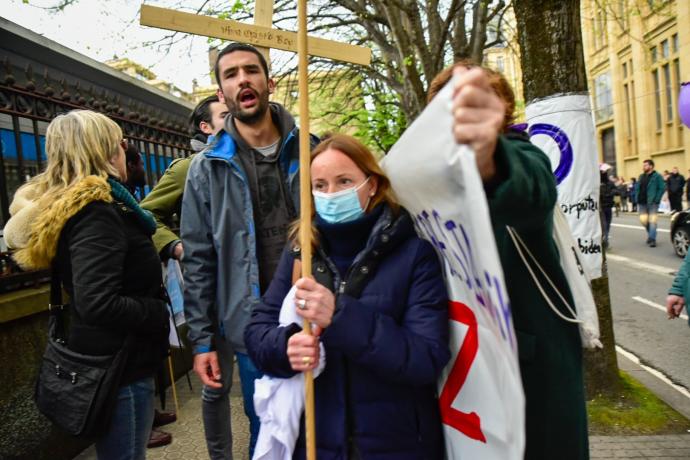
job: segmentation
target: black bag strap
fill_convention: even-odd
[[[67,306],[63,304],[62,293],[62,284],[58,266],[57,260],[54,260],[52,265],[51,276],[51,281],[50,298],[48,307],[53,326],[51,329],[51,338],[63,344],[66,344],[65,318],[64,310]]]

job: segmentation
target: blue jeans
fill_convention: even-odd
[[[657,213],[659,204],[658,203],[654,204],[638,204],[639,218],[641,223],[647,231],[648,236],[648,240],[654,241],[656,240],[657,224]]]
[[[603,239],[604,243],[608,244],[609,238],[610,229],[612,218],[612,210],[609,206],[602,209],[604,219],[603,220],[603,234],[604,232]]]
[[[258,436],[260,427],[260,421],[255,411],[253,399],[255,384],[255,379],[260,379],[263,375],[255,366],[249,357],[245,354],[237,352],[236,355],[238,368],[240,375],[240,380],[243,398],[243,404],[246,415],[250,423],[250,434],[249,459],[253,457],[254,450]]]
[[[253,403],[254,381],[262,376],[255,367],[247,355],[242,353],[234,353],[230,345],[222,339],[218,338],[216,342],[216,348],[221,374],[221,388],[213,388],[205,386],[202,391],[202,416],[208,452],[211,460],[232,460],[232,438],[229,393],[232,385],[233,367],[233,357],[237,356],[237,363],[240,375],[240,380],[243,397],[244,410],[250,422],[250,433],[249,458],[252,458],[260,426],[260,422],[255,412]]]
[[[146,456],[146,447],[151,431],[154,414],[154,399],[155,391],[154,378],[150,377],[132,383],[120,388],[113,418],[107,433],[97,440],[95,444],[98,460],[143,460]]]

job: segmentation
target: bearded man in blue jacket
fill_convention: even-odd
[[[209,146],[191,161],[182,202],[181,237],[184,247],[184,307],[194,354],[194,370],[203,382],[202,413],[210,459],[232,459],[229,395],[232,380],[233,358],[236,357],[241,381],[245,412],[250,420],[250,459],[258,436],[259,424],[253,405],[254,381],[262,376],[247,355],[243,335],[252,310],[272,278],[285,245],[288,225],[299,213],[299,141],[294,119],[281,105],[269,102],[269,95],[274,91],[275,83],[269,76],[265,58],[252,46],[233,42],[218,54],[214,71],[219,86],[218,97],[227,104],[229,112],[223,128]]]

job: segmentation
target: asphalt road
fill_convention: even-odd
[[[675,383],[690,390],[690,328],[686,319],[667,320],[665,310],[665,297],[682,260],[674,252],[670,242],[669,219],[661,216],[658,223],[657,248],[649,248],[645,243],[646,235],[635,214],[629,213],[613,218],[610,237],[611,248],[607,253],[615,338],[618,345],[637,356],[644,364],[660,371]]]

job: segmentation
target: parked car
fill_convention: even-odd
[[[670,237],[675,253],[680,257],[685,257],[688,252],[688,247],[690,244],[690,209],[688,209],[683,211],[674,213],[671,217],[671,226]]]

